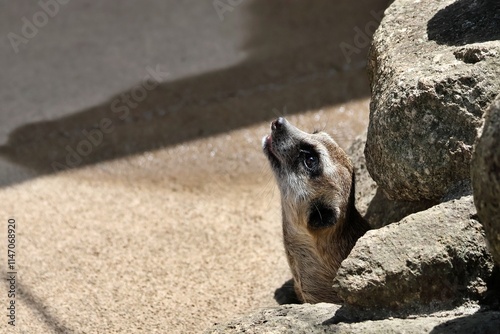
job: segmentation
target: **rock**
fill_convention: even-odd
[[[470,179],[470,162],[472,154],[472,147],[482,123],[483,114],[500,89],[500,22],[495,17],[500,11],[500,2],[489,0],[446,0],[442,1],[424,0],[395,0],[385,12],[385,16],[375,34],[369,57],[369,67],[372,95],[368,136],[365,152],[367,167],[372,177],[391,199],[414,201],[427,200],[438,201],[458,182]]]
[[[484,227],[489,246],[496,263],[500,266],[500,93],[487,112],[484,126],[481,137],[477,141],[472,161],[471,174],[473,186],[474,200],[480,220]]]
[[[438,312],[424,316],[414,316],[406,319],[392,318],[382,320],[334,324],[331,320],[334,313],[339,309],[340,305],[320,303],[321,304],[285,305],[280,307],[264,309],[242,318],[234,320],[224,324],[219,324],[205,332],[215,334],[245,333],[249,334],[266,333],[312,333],[378,333],[383,334],[398,333],[465,333],[469,334],[480,333],[497,333],[500,326],[500,312],[494,311],[478,312],[479,306],[461,307],[451,311]]]
[[[440,204],[421,212],[410,215],[399,222],[379,229],[370,231],[360,238],[348,257],[343,261],[334,281],[334,288],[342,299],[351,306],[376,310],[387,309],[402,313],[423,312],[439,308],[450,308],[468,299],[478,299],[485,293],[487,280],[491,275],[493,267],[491,256],[487,250],[482,226],[474,219],[476,212],[471,195],[460,199]]]
[[[364,217],[369,223],[372,228],[379,228],[398,221],[411,214],[425,210],[432,206],[435,203],[427,200],[417,201],[390,200],[381,188],[378,189],[369,206]]]
[[[366,160],[364,154],[364,150],[366,143],[366,132],[364,134],[356,138],[346,152],[349,156],[353,164],[355,172],[355,205],[362,216],[365,216],[371,201],[377,193],[378,187],[374,180],[371,177],[366,167]]]
[[[366,134],[358,137],[348,149],[347,153],[350,157],[353,163],[355,170],[355,202],[356,207],[360,213],[368,222],[372,228],[378,228],[400,220],[410,214],[427,209],[434,204],[432,201],[406,201],[390,200],[387,196],[371,177],[366,167],[366,162],[364,154],[364,149],[366,142]]]
[[[314,333],[315,327],[320,326],[325,321],[331,318],[334,314],[341,306],[336,304],[321,303],[317,304],[285,305],[279,307],[264,309],[256,312],[248,316],[230,322],[226,324],[217,325],[206,333],[259,333],[268,332],[271,330],[276,333]]]

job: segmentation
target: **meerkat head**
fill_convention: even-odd
[[[271,123],[271,134],[262,138],[263,149],[269,161],[274,173],[281,193],[283,213],[288,221],[311,232],[329,229],[346,220],[349,210],[353,177],[353,166],[347,155],[327,133],[322,132],[306,133],[293,126],[285,119],[281,117]]]

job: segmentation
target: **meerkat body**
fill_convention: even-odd
[[[293,286],[300,303],[339,302],[331,286],[340,264],[347,256],[356,242],[369,228],[354,206],[354,173],[352,163],[346,154],[328,134],[321,132],[311,134],[301,131],[280,117],[271,124],[271,134],[263,138],[263,148],[275,175],[281,194],[284,245],[288,261],[293,277]]]

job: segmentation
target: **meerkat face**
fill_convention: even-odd
[[[262,138],[263,149],[269,161],[275,175],[281,193],[283,210],[284,214],[290,215],[287,220],[313,231],[320,230],[334,226],[345,218],[352,181],[353,166],[346,154],[330,136],[324,132],[306,133],[293,126],[285,119],[281,117],[271,123],[271,134]]]

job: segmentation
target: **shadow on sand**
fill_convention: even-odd
[[[313,4],[301,1],[270,1],[256,0],[241,6],[249,18],[249,36],[244,46],[250,54],[246,61],[228,68],[161,84],[141,95],[135,91],[140,100],[125,101],[126,96],[134,92],[134,88],[116,95],[107,102],[55,120],[23,125],[12,132],[6,145],[0,148],[0,154],[9,160],[33,170],[35,176],[96,163],[101,161],[168,146],[229,131],[274,118],[286,106],[287,113],[291,114],[368,96],[369,91],[364,64],[368,43],[356,46],[356,27],[368,35],[378,24],[376,18],[387,5],[387,1],[359,0],[355,2],[344,0],[336,1],[320,0]],[[352,46],[348,58],[340,47],[341,42]],[[0,180],[0,187],[21,180]],[[105,132],[100,127],[103,121],[107,125]],[[123,106],[128,109],[126,118]]]

